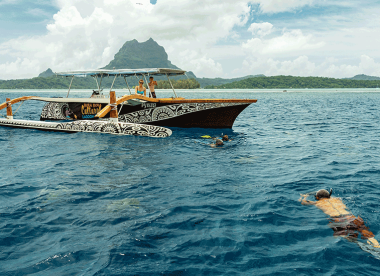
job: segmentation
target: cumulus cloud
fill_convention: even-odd
[[[243,49],[245,49],[249,54],[254,55],[287,54],[292,53],[299,53],[299,51],[316,49],[320,48],[324,46],[324,42],[316,42],[312,35],[304,35],[301,30],[292,30],[290,31],[285,31],[279,36],[273,38],[267,39],[261,38],[253,38],[242,44]]]
[[[53,22],[47,26],[47,34],[39,37],[22,37],[0,44],[0,66],[5,69],[1,75],[0,79],[32,77],[49,67],[56,71],[79,69],[99,68],[107,64],[125,41],[133,39],[144,41],[151,37],[165,47],[173,64],[195,73],[212,75],[214,71],[208,70],[211,66],[221,69],[220,65],[201,51],[233,33],[234,26],[243,26],[247,21],[250,10],[247,1],[240,0],[223,2],[216,0],[210,0],[206,2],[199,0],[159,0],[156,5],[152,5],[149,0],[139,0],[139,4],[132,0],[56,0],[60,10],[53,17]],[[187,49],[197,52],[193,59],[183,58]],[[36,67],[32,70],[26,64],[32,64]]]
[[[189,64],[188,68],[189,67],[193,68],[194,71],[199,73],[201,77],[209,74],[209,72],[213,72],[216,75],[221,75],[223,72],[222,67],[220,63],[216,62],[212,59],[207,57],[207,55],[197,51],[187,50],[181,52],[181,56],[180,57],[183,62],[184,63]]]
[[[353,16],[341,13],[332,16],[314,15],[305,19],[297,18],[282,26],[278,24],[279,18],[271,15],[273,22],[255,22],[247,26],[248,18],[253,21],[250,5],[256,3],[259,7],[258,14],[269,14],[295,11],[307,6],[328,5],[325,0],[242,0],[228,1],[210,0],[206,1],[196,0],[159,0],[156,5],[152,5],[149,0],[57,0],[51,1],[39,0],[38,3],[55,3],[59,9],[47,27],[45,36],[24,36],[0,44],[0,79],[26,78],[35,76],[49,67],[56,71],[74,70],[99,68],[105,66],[127,40],[136,39],[141,42],[151,37],[166,49],[172,63],[201,77],[231,76],[232,67],[243,66],[234,72],[234,76],[263,73],[269,75],[279,74],[310,75],[345,77],[361,73],[380,76],[378,46],[380,42],[380,34],[379,21],[376,16],[379,10],[371,6],[370,10],[362,9],[360,15]],[[2,0],[0,5],[21,3],[21,0]],[[39,15],[43,11],[36,9],[30,9],[29,14]],[[253,35],[247,39],[245,34],[241,28]],[[346,3],[339,0],[333,5],[342,5]],[[355,10],[361,8],[356,3]],[[320,27],[315,30],[314,26]]]
[[[269,35],[273,30],[273,26],[272,24],[268,22],[263,22],[265,23],[252,23],[248,29],[248,31],[252,32],[253,35],[264,36]]]

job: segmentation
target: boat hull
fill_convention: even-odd
[[[190,128],[232,128],[235,121],[238,116],[249,104],[244,104],[232,105],[224,104],[223,106],[210,108],[201,109],[204,107],[194,106],[184,108],[183,106],[171,105],[159,108],[142,110],[135,112],[126,113],[125,115],[119,115],[119,120],[124,122],[133,123],[141,123],[159,126]]]
[[[239,114],[255,100],[161,100],[152,101],[147,97],[148,101],[137,101],[133,99],[117,106],[118,110],[118,118],[120,122],[172,127],[191,128],[232,128],[234,122]],[[104,103],[93,103],[73,102],[65,103],[50,102],[45,105],[41,114],[41,120],[61,120],[65,119],[84,120],[95,119],[95,115],[108,105]],[[106,119],[109,115],[104,116]]]

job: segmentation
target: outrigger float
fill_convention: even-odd
[[[171,135],[171,130],[163,127],[176,127],[189,128],[193,127],[204,128],[232,128],[234,121],[241,112],[252,103],[258,102],[254,99],[187,99],[177,96],[169,77],[185,75],[186,71],[174,69],[160,68],[150,69],[128,69],[108,70],[76,71],[56,73],[57,76],[72,77],[66,98],[27,97],[23,97],[12,100],[8,99],[6,103],[0,105],[0,110],[7,107],[7,119],[0,119],[0,125],[18,127],[71,132],[97,132],[158,137],[166,137]],[[166,76],[174,93],[174,98],[154,98],[133,94],[126,77],[144,78],[147,84],[147,78],[152,76]],[[48,102],[43,108],[40,117],[40,121],[25,121],[13,119],[11,106],[16,103],[27,100],[35,100]],[[96,80],[97,88],[89,98],[69,98],[70,92],[74,77],[83,77],[90,76]],[[116,95],[112,90],[117,77],[123,77],[130,93],[116,99]],[[104,77],[114,77],[110,90],[110,97],[101,94],[101,84]],[[64,120],[67,122],[43,122],[47,120],[51,121]]]
[[[67,133],[80,132],[88,132],[103,133],[125,135],[145,136],[162,138],[170,136],[172,132],[170,129],[162,127],[140,124],[118,122],[116,109],[110,111],[110,115],[108,120],[81,120],[69,122],[50,122],[27,120],[17,120],[13,118],[12,105],[27,100],[39,100],[39,97],[22,97],[12,100],[7,97],[6,102],[0,105],[0,110],[7,108],[7,119],[0,119],[0,126],[19,128],[35,129],[48,131],[69,132]],[[111,91],[110,98],[111,105],[115,105],[116,99],[116,95],[114,91]]]

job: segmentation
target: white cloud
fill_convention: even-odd
[[[221,64],[216,62],[212,59],[207,57],[208,56],[199,52],[188,50],[184,50],[186,51],[182,51],[180,57],[182,61],[182,63],[188,65],[185,67],[190,68],[194,68],[192,69],[195,73],[196,71],[199,76],[206,76],[210,75],[210,71],[212,74],[217,76],[222,74],[223,70]]]
[[[316,14],[300,18],[296,12],[294,18],[282,23],[277,16],[270,16],[274,21],[261,23],[255,22],[246,27],[247,19],[253,20],[249,5],[255,3],[259,5],[258,15],[265,13],[276,13],[297,11],[303,7],[324,6],[332,5],[324,0],[242,0],[230,1],[208,0],[159,0],[155,6],[147,0],[53,0],[59,9],[52,19],[52,23],[48,25],[46,36],[31,36],[27,35],[0,44],[0,79],[33,77],[50,67],[55,71],[98,68],[106,65],[122,45],[128,40],[136,39],[141,42],[151,37],[166,49],[172,63],[201,77],[231,76],[231,71],[243,62],[243,66],[234,72],[235,76],[264,73],[269,75],[276,74],[312,75],[344,77],[362,73],[380,76],[379,65],[380,57],[377,45],[380,44],[379,7],[362,8],[357,4],[336,1],[333,5],[341,5],[345,4],[356,11],[346,15],[343,11],[328,15]],[[19,4],[20,0],[2,0],[0,4]],[[42,11],[34,8],[30,13],[38,15]],[[243,30],[248,30],[252,35],[248,40]],[[39,4],[47,1],[38,0]]]
[[[3,0],[0,2],[0,6],[3,5],[14,4],[18,2],[18,0]]]
[[[221,68],[219,64],[205,54],[198,54],[194,61],[184,58],[184,53],[189,49],[199,53],[204,49],[213,45],[220,39],[233,35],[233,27],[246,24],[250,9],[247,1],[239,0],[232,2],[221,2],[217,0],[210,0],[206,2],[199,0],[159,0],[156,5],[150,4],[150,0],[57,0],[59,11],[53,18],[54,22],[47,26],[47,34],[39,37],[22,37],[0,44],[0,64],[5,70],[0,74],[0,79],[32,77],[49,67],[56,71],[79,69],[99,68],[106,65],[121,46],[128,40],[136,39],[140,41],[144,41],[151,37],[165,47],[173,64],[197,74],[207,73],[208,77],[215,74],[211,67]],[[28,60],[36,67],[32,70],[21,66],[23,60]],[[19,66],[18,70],[10,69]],[[10,63],[9,58],[14,58]],[[143,5],[136,4],[137,1]]]
[[[32,8],[34,9],[29,9],[26,13],[36,17],[49,17],[50,15],[51,14],[46,11],[39,8]]]
[[[285,31],[279,36],[270,39],[258,38],[253,38],[242,44],[242,48],[246,50],[248,54],[255,55],[253,56],[262,55],[272,55],[274,54],[279,55],[284,54],[295,53],[299,54],[299,51],[306,50],[311,50],[320,48],[324,46],[324,42],[316,42],[312,35],[304,35],[301,30],[293,30],[291,31]]]
[[[264,13],[276,13],[283,12],[292,11],[304,6],[311,5],[315,2],[322,2],[322,0],[285,0],[260,0],[256,1],[253,1],[260,3],[260,10]]]
[[[244,71],[244,75],[262,73],[268,76],[281,75],[308,76],[313,76],[334,77],[341,78],[352,77],[359,74],[364,74],[372,76],[380,76],[380,63],[375,62],[373,58],[365,55],[361,55],[359,65],[342,64],[338,65],[339,60],[334,58],[326,58],[323,62],[317,63],[309,60],[309,57],[305,56],[301,56],[291,59],[280,60],[267,57],[248,58],[243,61],[241,70],[234,72],[241,75],[242,75]]]
[[[272,24],[268,22],[263,22],[265,23],[252,23],[248,29],[248,31],[252,32],[253,35],[264,36],[269,35],[273,30],[273,26]]]

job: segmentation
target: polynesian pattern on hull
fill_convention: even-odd
[[[120,123],[114,123],[106,121],[86,121],[83,120],[71,122],[58,124],[57,129],[82,132],[97,132],[114,134],[133,135],[141,136],[158,137],[167,137],[173,134],[171,130],[163,127],[147,125],[135,124],[119,122]]]
[[[115,123],[107,121],[78,121],[63,123],[57,123],[45,122],[22,120],[14,120],[0,119],[0,125],[4,126],[26,128],[45,130],[59,131],[72,132],[89,132],[104,133],[126,135],[147,136],[152,137],[156,137],[161,138],[170,136],[173,132],[171,130],[166,128],[157,126],[145,125],[126,123],[118,122],[120,123]]]
[[[41,114],[41,119],[50,119],[63,120],[67,119],[66,114],[67,111],[69,111],[69,105],[66,103],[62,103],[48,102],[43,108]]]
[[[219,108],[240,105],[243,103],[185,103],[183,104],[176,104],[146,109],[137,111],[122,115],[119,115],[119,121],[130,123],[146,123],[164,120],[195,112],[206,110]]]

